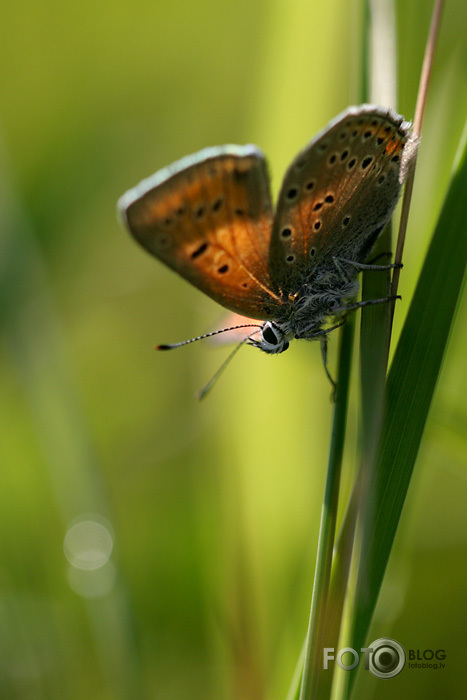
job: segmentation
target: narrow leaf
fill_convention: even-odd
[[[364,644],[376,604],[413,470],[443,359],[463,283],[467,258],[467,237],[464,232],[467,215],[467,128],[466,124],[456,165],[449,188],[402,332],[388,377],[387,392],[387,409],[383,429],[379,465],[370,489],[375,495],[374,511],[375,517],[374,525],[362,546],[361,570],[363,574],[356,604],[356,626],[353,647],[360,648]]]

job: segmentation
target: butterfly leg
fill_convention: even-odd
[[[381,271],[388,270],[396,268],[401,268],[403,267],[402,263],[391,263],[384,265],[378,265],[367,263],[361,263],[354,261],[343,259],[338,259],[337,263],[341,263],[352,266],[358,271],[368,270],[377,271]],[[336,259],[334,259],[335,264],[336,264]]]
[[[380,304],[387,303],[394,301],[401,298],[400,294],[395,296],[389,296],[384,298],[368,300],[362,300],[346,306],[336,310],[336,313],[338,313],[368,306]]]
[[[328,348],[327,339],[327,335],[322,335],[320,339],[320,344],[322,360],[324,368],[326,375],[332,386],[332,391],[331,398],[333,402],[335,401],[337,389],[337,384],[333,379],[328,369],[327,362],[327,346]]]
[[[333,262],[343,281],[347,283],[351,282],[352,278],[342,265],[342,263],[347,264],[351,261],[346,260],[337,258],[338,257],[333,256]]]

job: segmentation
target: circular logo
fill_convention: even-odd
[[[390,638],[381,638],[369,645],[369,649],[373,650],[370,656],[369,667],[370,672],[377,677],[385,679],[392,678],[399,674],[404,668],[406,660],[406,655],[404,649],[400,643]]]

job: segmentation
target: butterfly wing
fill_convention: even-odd
[[[272,226],[272,208],[265,160],[261,152],[253,146],[226,146],[206,150],[185,158],[152,176],[124,195],[118,202],[119,212],[132,235],[144,248],[224,307],[248,317],[267,319],[275,316],[275,309],[280,300],[274,289],[268,266],[268,255]]]
[[[393,111],[369,105],[351,108],[337,117],[296,157],[286,173],[280,194],[270,247],[270,266],[273,277],[281,288],[292,291],[311,278],[315,269],[333,255],[359,262],[364,262],[380,232],[389,218],[397,202],[407,167],[408,155],[404,155],[404,149],[410,137],[410,125]]]

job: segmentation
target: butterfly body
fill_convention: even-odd
[[[373,246],[396,205],[408,166],[417,146],[411,136],[410,125],[392,110],[370,105],[363,105],[346,110],[334,120],[298,154],[286,172],[275,211],[272,206],[265,158],[255,146],[225,146],[202,151],[160,171],[125,194],[119,201],[119,212],[130,232],[142,246],[194,285],[227,308],[244,316],[263,321],[261,328],[250,336],[248,343],[270,354],[283,352],[293,338],[323,338],[329,330],[327,324],[344,316],[358,290],[357,273],[364,267]]]
[[[322,337],[327,333],[326,326],[328,321],[337,321],[345,313],[348,303],[357,295],[359,284],[355,278],[357,271],[355,264],[362,262],[354,257],[354,264],[345,259],[333,258],[330,265],[326,262],[319,266],[297,291],[288,295],[288,299],[284,301],[275,320],[266,322],[263,326],[260,340],[251,337],[248,343],[270,354],[277,354],[287,349],[291,339],[311,339]],[[271,334],[275,334],[275,339]]]

